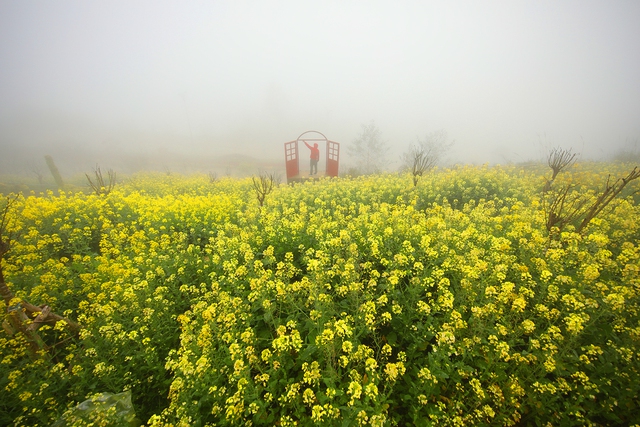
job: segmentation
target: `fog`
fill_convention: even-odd
[[[97,164],[127,171],[138,169],[213,169],[222,167],[214,162],[244,156],[284,164],[283,143],[314,129],[346,147],[360,134],[362,124],[374,121],[390,148],[389,157],[396,162],[411,142],[433,131],[444,130],[455,143],[448,155],[448,162],[479,163],[505,163],[540,159],[546,147],[571,147],[585,158],[603,158],[640,138],[640,1],[625,1],[257,1],[60,1],[0,0],[0,173],[18,173],[44,163],[43,156],[50,153],[68,174]],[[343,164],[350,162],[343,148]]]

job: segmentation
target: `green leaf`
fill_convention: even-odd
[[[387,340],[390,345],[394,345],[397,341],[397,335],[393,332],[389,332],[391,333],[387,334]]]

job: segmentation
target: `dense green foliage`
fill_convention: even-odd
[[[426,175],[414,189],[409,175],[384,175],[310,182],[276,188],[259,208],[249,180],[219,179],[212,183],[204,176],[138,175],[106,196],[67,194],[19,198],[10,227],[18,236],[2,263],[5,279],[17,297],[48,306],[83,325],[79,336],[70,335],[62,322],[39,330],[50,349],[30,358],[23,335],[1,333],[0,425],[49,425],[74,406],[97,393],[131,390],[137,417],[149,425],[400,425],[639,425],[640,375],[640,209],[631,195],[617,199],[579,235],[572,227],[548,236],[542,192],[544,171],[510,168],[464,167]],[[577,165],[571,176],[585,197],[594,197],[606,174],[623,175],[618,165]]]

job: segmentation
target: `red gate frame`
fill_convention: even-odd
[[[285,154],[285,163],[288,183],[297,181],[301,181],[299,164],[300,156],[298,145],[300,141],[307,142],[325,142],[326,146],[326,163],[325,176],[337,177],[339,172],[340,143],[334,141],[328,140],[325,135],[317,131],[305,131],[295,141],[284,142]],[[316,138],[302,137],[309,133],[321,134],[322,138],[314,137]]]
[[[299,175],[299,163],[298,146],[297,141],[291,141],[285,143],[285,160],[287,177],[288,183],[290,178],[290,177],[294,177]]]

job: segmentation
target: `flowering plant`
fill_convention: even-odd
[[[79,403],[98,393],[130,390],[137,417],[152,425],[395,425],[638,424],[637,402],[640,389],[639,318],[640,263],[638,206],[632,196],[616,199],[579,234],[569,225],[550,240],[540,192],[544,171],[499,167],[467,167],[430,173],[414,188],[407,176],[379,175],[347,180],[323,180],[275,188],[259,209],[250,180],[219,179],[212,182],[205,176],[136,175],[102,197],[78,193],[19,198],[19,217],[12,223],[20,235],[2,261],[7,283],[18,297],[45,303],[83,326],[77,338],[61,328],[41,328],[47,351],[32,359],[25,351],[25,338],[19,334],[1,334],[0,424],[48,425]],[[587,187],[595,188],[608,165],[576,165],[571,172]]]

